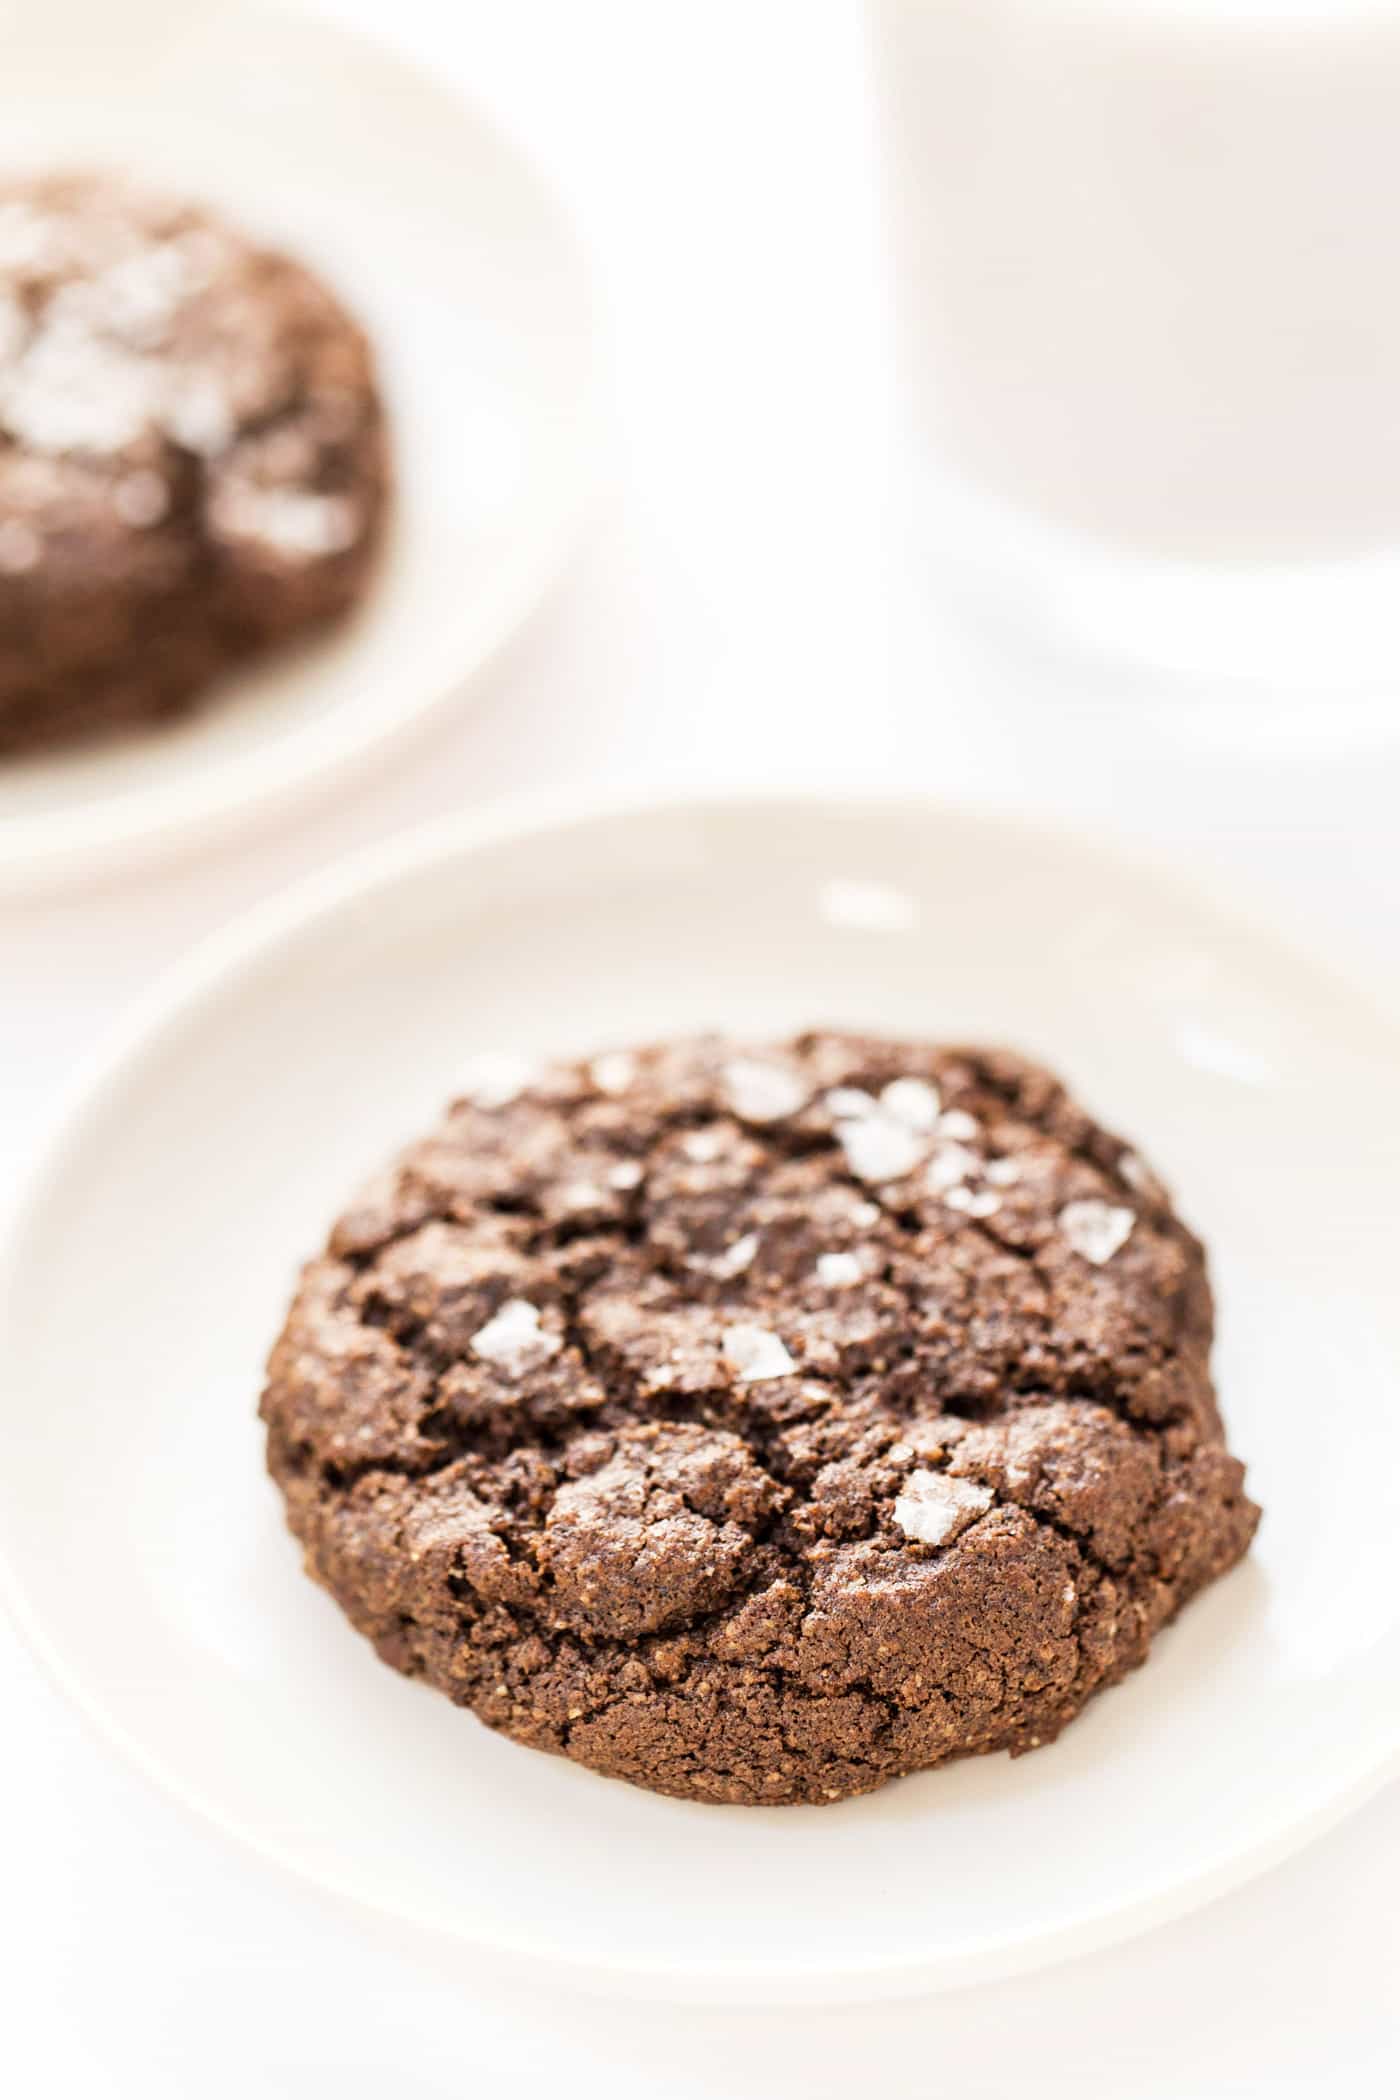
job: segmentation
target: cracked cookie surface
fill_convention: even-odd
[[[379,535],[389,478],[384,423],[366,337],[322,284],[291,258],[257,247],[216,215],[104,176],[71,174],[0,185],[0,756],[181,712],[228,666],[343,615],[363,594]]]
[[[708,1037],[519,1074],[481,1073],[435,1129],[359,1196],[308,1268],[272,1356],[262,1405],[271,1468],[312,1572],[393,1667],[428,1681],[514,1739],[665,1793],[736,1804],[833,1801],[962,1754],[1035,1748],[1145,1655],[1155,1631],[1245,1552],[1259,1516],[1224,1440],[1209,1374],[1212,1310],[1203,1252],[1142,1160],[1079,1111],[1053,1076],[1013,1054],[816,1033],[758,1049]]]

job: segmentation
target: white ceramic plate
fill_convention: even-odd
[[[224,207],[242,223],[320,267],[369,327],[380,353],[401,482],[387,557],[362,615],[326,642],[277,658],[229,683],[213,704],[163,732],[0,767],[0,885],[105,875],[124,862],[215,833],[337,777],[456,694],[488,663],[542,594],[566,551],[586,495],[595,443],[588,290],[567,227],[527,166],[442,87],[385,52],[318,21],[231,0],[0,0],[0,153],[6,170],[65,164],[120,166]]]
[[[1095,1944],[1176,1912],[1279,1856],[1378,1784],[1400,1753],[1400,1589],[1394,1574],[1400,1483],[1396,1342],[1397,1036],[1355,993],[1201,901],[1100,848],[925,803],[735,800],[502,816],[338,871],[208,948],[102,1062],[21,1208],[0,1293],[0,1532],[25,1624],[73,1694],[150,1772],[229,1831],[323,1885],[487,1950],[548,1960],[640,1990],[763,1999],[885,1992],[985,1977]],[[1254,1554],[1163,1637],[1149,1664],[1033,1757],[972,1761],[829,1809],[730,1809],[665,1801],[513,1745],[382,1666],[302,1574],[263,1469],[254,1400],[294,1272],[362,1174],[437,1113],[468,1054],[575,1050],[713,1023],[758,1032],[815,1019],[1016,1043],[1047,1058],[1165,1169],[1212,1246],[1223,1314],[1218,1370],[1231,1431],[1267,1513]]]

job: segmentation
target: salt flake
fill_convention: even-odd
[[[722,1336],[722,1344],[725,1360],[739,1383],[756,1383],[787,1376],[796,1369],[795,1362],[779,1336],[771,1330],[754,1324],[739,1324],[724,1328]]]
[[[522,1299],[513,1299],[506,1302],[489,1322],[471,1338],[470,1346],[473,1354],[513,1375],[518,1375],[543,1363],[559,1353],[562,1346],[560,1338],[542,1328],[540,1313],[534,1305]]]
[[[635,1081],[637,1067],[635,1058],[626,1051],[605,1052],[594,1058],[588,1069],[593,1083],[600,1091],[612,1095],[624,1094]]]
[[[0,421],[21,444],[44,453],[115,452],[136,441],[149,426],[159,402],[159,373],[154,364],[74,328],[50,322],[35,335],[21,359],[0,378]]]
[[[234,414],[226,393],[212,376],[195,372],[184,376],[176,386],[162,413],[163,426],[174,442],[189,451],[205,456],[213,456],[227,449],[235,434]]]
[[[878,1183],[899,1179],[911,1173],[923,1157],[924,1147],[918,1135],[903,1124],[880,1113],[838,1122],[836,1134],[851,1172],[861,1180]]]
[[[938,1122],[938,1133],[945,1138],[965,1142],[975,1141],[980,1135],[980,1127],[976,1119],[967,1110],[954,1109],[943,1112]]]
[[[734,1242],[719,1255],[707,1261],[692,1264],[718,1279],[729,1280],[743,1273],[752,1263],[758,1251],[759,1241],[757,1233],[749,1233]]]
[[[357,507],[347,498],[287,489],[256,489],[244,482],[230,481],[217,493],[210,510],[215,527],[235,538],[257,541],[282,558],[292,561],[307,561],[345,551],[354,541],[358,527]]]
[[[594,1183],[584,1180],[579,1180],[565,1185],[560,1191],[559,1200],[565,1211],[580,1212],[596,1209],[605,1205],[606,1199],[602,1190]]]
[[[747,1121],[765,1123],[796,1114],[807,1102],[809,1090],[795,1074],[785,1067],[755,1059],[740,1058],[729,1061],[724,1067],[721,1076],[728,1103],[735,1114]]]
[[[978,1156],[956,1141],[939,1145],[930,1162],[926,1174],[927,1185],[933,1193],[938,1194],[955,1187],[980,1171],[982,1163]]]
[[[863,1276],[862,1266],[857,1256],[847,1251],[834,1251],[821,1254],[816,1261],[816,1272],[818,1280],[823,1286],[830,1288],[843,1288],[859,1283]]]
[[[825,1097],[826,1106],[834,1118],[861,1118],[877,1113],[877,1104],[874,1096],[864,1089],[847,1086],[842,1086],[829,1090]]]
[[[885,1114],[915,1132],[928,1133],[933,1131],[939,1122],[940,1098],[937,1089],[926,1081],[913,1077],[904,1077],[891,1082],[883,1088],[880,1097],[880,1105]]]
[[[960,1184],[949,1189],[944,1193],[943,1200],[948,1207],[975,1219],[987,1218],[996,1214],[1001,1206],[1001,1198],[989,1190],[975,1191]]]
[[[719,1157],[724,1148],[723,1133],[712,1128],[687,1134],[681,1141],[681,1148],[687,1158],[698,1164],[713,1162]]]
[[[907,1537],[935,1547],[949,1542],[989,1509],[995,1500],[992,1490],[976,1483],[950,1477],[946,1474],[920,1469],[910,1474],[894,1506],[894,1520]]]
[[[1112,1206],[1099,1199],[1089,1198],[1071,1202],[1059,1212],[1058,1225],[1072,1249],[1093,1265],[1100,1266],[1108,1262],[1128,1240],[1136,1222],[1135,1212],[1125,1207]]]

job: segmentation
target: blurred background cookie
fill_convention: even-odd
[[[185,710],[229,665],[343,616],[365,592],[385,508],[389,476],[384,418],[367,338],[324,285],[292,258],[259,247],[211,213],[102,175],[60,174],[0,187],[0,756]]]

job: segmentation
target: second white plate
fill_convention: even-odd
[[[588,289],[567,225],[526,164],[442,86],[381,49],[316,20],[234,0],[44,0],[0,0],[0,98],[5,169],[108,165],[225,208],[238,222],[319,267],[366,324],[379,350],[400,484],[388,552],[362,614],[323,643],[269,659],[169,729],[0,766],[0,886],[105,876],[121,865],[218,832],[338,778],[455,695],[486,666],[541,596],[570,545],[587,494],[596,440]]]
[[[736,801],[500,817],[337,873],[220,942],[167,991],[90,1084],[22,1209],[0,1291],[0,1535],[24,1623],[78,1700],[159,1781],[262,1852],[329,1888],[485,1951],[545,1961],[634,1990],[751,1999],[873,1994],[984,1977],[1084,1948],[1174,1913],[1277,1857],[1380,1782],[1400,1754],[1400,1593],[1393,1576],[1400,1492],[1394,1208],[1400,1177],[1396,1030],[1324,973],[1156,876],[1092,846],[920,802]],[[486,1049],[574,1050],[710,1024],[758,1032],[820,1019],[941,1037],[1008,1039],[1045,1057],[1165,1171],[1211,1247],[1223,1316],[1217,1373],[1231,1432],[1266,1514],[1254,1553],[1161,1639],[1146,1668],[1097,1700],[1052,1748],[940,1770],[829,1809],[725,1809],[660,1799],[510,1744],[382,1665],[303,1575],[263,1470],[255,1397],[295,1271],[363,1173],[435,1115],[468,1056]]]

